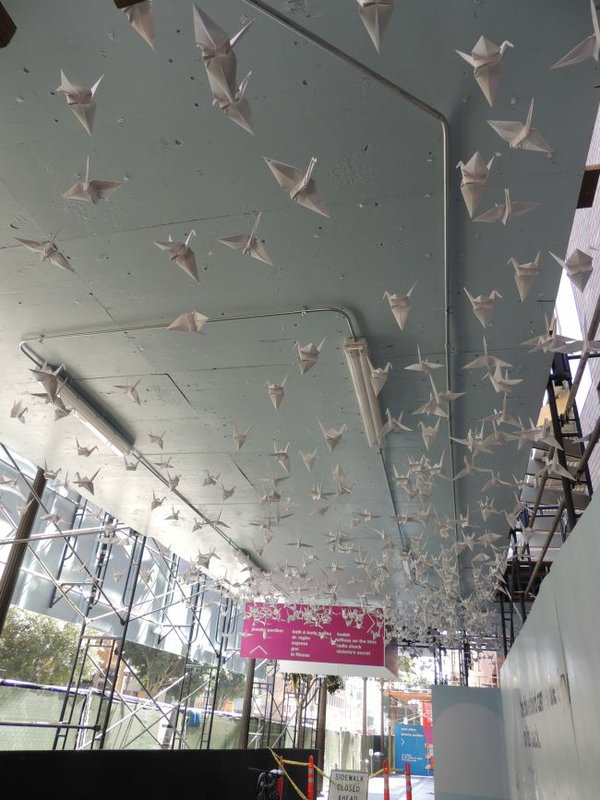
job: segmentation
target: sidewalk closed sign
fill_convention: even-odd
[[[358,771],[346,770],[332,770],[330,774],[329,796],[329,800],[367,800],[368,788],[368,773]]]

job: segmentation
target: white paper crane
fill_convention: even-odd
[[[488,180],[490,172],[495,156],[492,156],[487,165],[477,150],[466,164],[459,160],[457,166],[461,171],[461,181],[460,188],[466,207],[471,218],[479,206],[483,197]]]
[[[285,395],[285,386],[289,376],[287,374],[279,384],[267,382],[266,383],[268,394],[275,409],[279,409],[282,401]]]
[[[331,428],[327,429],[320,420],[318,420],[319,426],[330,453],[332,453],[338,445],[339,445],[344,434],[347,430],[347,425],[344,423],[339,429]]]
[[[464,60],[474,68],[474,77],[490,106],[492,106],[498,89],[503,69],[502,58],[507,47],[514,47],[511,43],[505,40],[499,46],[484,36],[480,36],[470,53],[470,54],[457,50],[456,51]]]
[[[475,218],[475,222],[493,223],[500,222],[505,226],[510,219],[521,216],[539,206],[540,204],[535,202],[511,201],[510,190],[505,187],[504,194],[504,203],[497,204],[492,208]]]
[[[250,427],[244,431],[238,430],[234,425],[233,439],[235,446],[238,451],[242,448],[245,443],[250,432],[253,426]]]
[[[416,363],[406,366],[405,369],[411,371],[417,371],[422,373],[425,375],[429,375],[436,369],[442,368],[444,366],[437,362],[433,362],[422,358],[419,345],[417,345],[418,360]]]
[[[43,364],[40,368],[32,369],[30,371],[34,377],[42,386],[50,402],[55,403],[63,383],[59,378],[60,373],[64,366],[62,365],[52,370],[47,364]]]
[[[508,371],[503,372],[501,367],[496,367],[494,373],[489,375],[490,380],[495,391],[499,394],[501,393],[505,395],[512,392],[515,386],[521,383],[524,379],[512,379],[508,378]]]
[[[440,418],[438,418],[436,424],[433,426],[427,426],[421,421],[417,424],[421,429],[422,438],[425,446],[426,450],[429,450],[440,429]]]
[[[498,299],[502,299],[502,295],[497,290],[493,290],[487,295],[472,296],[465,287],[464,290],[471,304],[473,312],[480,323],[485,328],[489,327],[494,307],[494,302]]]
[[[55,241],[58,234],[57,233],[48,241],[39,241],[23,239],[15,237],[17,240],[31,251],[39,255],[41,261],[48,261],[52,264],[62,269],[73,272],[73,269],[64,255],[56,246]]]
[[[592,264],[593,260],[592,256],[577,248],[564,260],[560,258],[550,251],[550,254],[556,262],[560,264],[572,283],[583,293],[593,270]]]
[[[104,76],[102,75],[91,88],[70,81],[61,69],[61,83],[56,91],[65,94],[67,103],[76,117],[89,135],[92,134],[94,124],[96,109],[96,105],[94,97],[100,83]]]
[[[90,448],[80,444],[76,437],[77,455],[84,457],[90,457],[94,451],[98,450],[97,444]]]
[[[193,10],[195,38],[197,45],[201,50],[202,57],[213,96],[218,98],[226,96],[233,100],[237,90],[236,82],[237,60],[233,49],[255,20],[248,21],[237,34],[231,37],[225,32],[204,12],[194,5]]]
[[[525,123],[509,121],[492,121],[488,120],[488,123],[497,134],[508,143],[510,148],[549,153],[553,152],[552,148],[544,138],[536,129],[532,127],[532,122],[534,102],[532,98]]]
[[[389,362],[382,368],[378,368],[374,367],[370,360],[368,360],[371,382],[375,395],[378,396],[386,383],[389,376],[389,373],[392,368],[392,364]]]
[[[213,103],[232,121],[247,132],[254,136],[252,121],[252,113],[249,101],[245,98],[245,93],[247,89],[252,72],[249,71],[238,87],[233,98],[226,94],[215,96]]]
[[[598,12],[594,0],[590,0],[590,7],[594,33],[587,37],[558,61],[552,65],[551,69],[556,69],[576,64],[591,58],[598,62],[600,51],[600,22],[598,16]]]
[[[502,359],[489,354],[487,341],[484,335],[483,340],[483,355],[480,355],[462,367],[466,370],[481,369],[485,369],[489,372],[491,369],[499,366],[507,368],[513,366]]]
[[[326,338],[323,338],[319,344],[315,346],[312,342],[303,346],[299,343],[296,344],[300,370],[301,374],[303,375],[311,369],[317,362]]]
[[[153,14],[151,0],[143,0],[122,9],[134,31],[155,51],[155,38]]]
[[[10,417],[16,419],[21,423],[25,424],[25,415],[28,411],[28,407],[23,406],[21,399],[13,403],[10,413]]]
[[[305,170],[265,157],[264,160],[282,189],[286,192],[293,201],[325,217],[330,217],[325,203],[318,194],[317,187],[312,175],[317,162],[316,158],[311,158]]]
[[[86,490],[91,494],[94,495],[94,482],[100,470],[99,468],[91,477],[81,476],[78,471],[73,482],[77,485],[77,486]]]
[[[409,315],[412,294],[417,284],[416,281],[405,295],[401,295],[387,291],[383,294],[384,299],[387,299],[392,312],[400,329],[403,330]]]
[[[242,234],[229,237],[221,238],[217,241],[233,249],[240,251],[243,255],[247,255],[268,265],[273,266],[272,262],[262,242],[256,236],[262,213],[257,214],[252,230],[249,234]]]
[[[151,443],[158,445],[161,450],[165,449],[164,448],[164,438],[167,432],[163,432],[161,435],[156,435],[150,432],[148,433],[148,437]]]
[[[76,200],[86,202],[90,202],[95,205],[102,200],[106,200],[112,193],[122,185],[122,182],[116,181],[103,181],[90,179],[90,158],[86,158],[86,168],[83,181],[78,182],[65,192],[62,196],[66,199]]]
[[[174,242],[169,234],[168,242],[154,242],[155,246],[168,253],[170,260],[174,262],[195,281],[198,281],[198,276],[195,253],[189,246],[192,236],[196,236],[196,231],[192,229],[187,235],[183,242]]]
[[[167,330],[186,332],[190,332],[203,333],[203,329],[209,318],[198,311],[195,310],[192,312],[183,313],[172,322],[167,328]]]
[[[410,432],[412,429],[402,423],[403,412],[401,412],[397,418],[393,417],[389,409],[386,409],[386,421],[383,425],[379,433],[379,440],[382,441],[385,437],[391,433],[395,433]]]
[[[539,264],[540,253],[539,250],[532,262],[527,262],[520,264],[513,256],[508,260],[507,265],[512,266],[514,270],[514,277],[521,302],[524,302],[537,277],[540,273]]]
[[[134,402],[140,406],[141,402],[137,387],[141,381],[141,379],[134,384],[118,385],[114,385],[114,388],[120,390],[125,394]]]
[[[276,441],[273,441],[273,448],[274,452],[271,454],[275,459],[280,466],[288,473],[290,473],[290,462],[289,451],[290,443],[288,442],[283,450],[277,446]]]
[[[316,459],[318,448],[316,448],[311,452],[307,452],[299,451],[299,455],[300,455],[305,466],[308,471],[311,471],[313,466]]]
[[[378,53],[380,53],[382,40],[390,21],[394,8],[394,0],[357,0],[359,14],[370,38]]]

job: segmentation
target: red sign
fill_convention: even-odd
[[[266,658],[270,659],[370,666],[383,666],[385,662],[384,613],[382,609],[365,609],[349,606],[311,606],[303,604],[280,604],[246,603],[240,656],[250,658]]]

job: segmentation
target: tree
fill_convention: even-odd
[[[159,692],[172,684],[183,674],[184,666],[184,660],[179,656],[164,650],[144,645],[131,641],[126,641],[123,653],[123,657],[150,696],[155,697]]]
[[[243,696],[245,687],[245,675],[222,668],[220,672],[215,707],[216,709],[223,710],[227,701],[237,699]]]
[[[413,689],[426,690],[430,688],[432,682],[427,667],[423,662],[423,659],[415,659],[408,655],[399,653],[397,662],[398,670],[398,676],[396,681],[402,685],[404,689]]]
[[[61,685],[68,683],[79,640],[79,627],[71,623],[59,621],[47,616],[27,611],[12,606],[9,610],[0,640],[0,673],[3,677],[30,682]],[[89,680],[94,668],[90,665],[83,677]]]
[[[172,684],[184,674],[185,662],[182,657],[166,651],[133,642],[127,641],[124,648],[124,657],[149,694],[153,697]],[[243,695],[245,680],[245,676],[221,667],[215,702],[215,710],[221,710],[229,699],[233,700]],[[192,670],[189,686],[186,691],[190,693],[190,705],[196,696],[202,695],[200,689],[208,684],[211,667],[207,665],[195,665],[201,668]],[[179,684],[174,689],[174,701],[179,695]],[[211,696],[208,702],[213,702]]]

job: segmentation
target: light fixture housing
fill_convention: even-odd
[[[133,445],[111,422],[76,391],[67,379],[60,387],[58,395],[65,405],[73,409],[73,414],[99,439],[117,455],[124,457],[131,453]],[[65,378],[64,372],[58,377],[62,382]]]
[[[369,447],[373,447],[380,444],[380,435],[383,424],[379,403],[372,384],[367,340],[362,337],[347,340],[344,345],[344,349],[353,386],[357,399]]]

